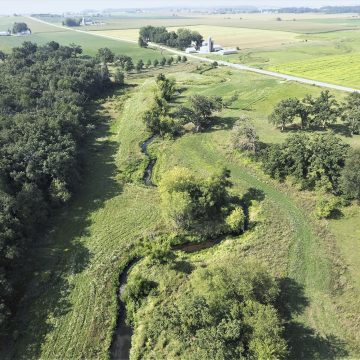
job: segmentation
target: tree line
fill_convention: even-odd
[[[331,93],[327,90],[322,92],[316,99],[309,94],[302,99],[294,98],[288,98],[281,101],[277,104],[269,117],[269,122],[280,127],[283,132],[287,125],[292,125],[298,120],[300,120],[301,129],[317,128],[321,128],[325,129],[341,120],[348,128],[352,135],[360,133],[360,93],[355,92],[348,95],[344,104],[339,104]]]
[[[80,46],[61,46],[53,41],[42,46],[29,42],[24,42],[22,46],[13,48],[0,64],[0,329],[4,330],[7,318],[16,307],[13,301],[18,285],[22,280],[21,261],[28,247],[36,238],[36,234],[53,210],[69,200],[81,177],[82,156],[81,152],[87,135],[94,127],[93,119],[87,112],[87,106],[89,102],[111,86],[108,68],[93,58],[79,58],[82,51]]]
[[[166,45],[170,47],[177,48],[182,50],[194,44],[196,47],[200,47],[203,41],[203,36],[199,32],[195,31],[190,31],[189,29],[181,28],[176,31],[169,31],[164,27],[145,26],[140,29],[139,36],[139,46],[143,47],[147,47],[149,42]]]
[[[233,150],[245,152],[252,154],[256,160],[260,161],[265,172],[274,178],[282,181],[289,177],[303,189],[316,190],[319,196],[316,212],[320,218],[331,216],[337,207],[348,200],[360,200],[360,149],[353,149],[333,132],[319,133],[297,133],[289,135],[282,144],[264,144],[260,141],[255,128],[250,119],[242,116],[235,124],[232,131],[231,146]]]

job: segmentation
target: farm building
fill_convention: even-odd
[[[197,53],[197,51],[195,47],[188,47],[190,48],[186,48],[185,52],[188,54],[195,53]]]
[[[27,30],[19,32],[14,35],[18,36],[27,36],[32,34],[31,30],[29,29],[27,29]]]
[[[238,52],[236,49],[223,49],[218,52],[222,55],[227,55],[239,53]]]
[[[10,31],[1,31],[0,34],[0,36],[10,36],[11,35]]]
[[[94,25],[94,24],[93,20],[89,19],[87,19],[84,17],[83,17],[81,22],[80,24],[81,26],[85,26]]]
[[[206,54],[210,53],[217,52],[223,55],[233,54],[239,52],[235,49],[225,49],[220,45],[214,43],[213,39],[210,36],[207,41],[203,41],[202,45],[198,51],[194,46],[186,49],[186,53],[188,53],[188,54],[197,52],[201,54]]]

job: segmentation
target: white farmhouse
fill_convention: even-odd
[[[0,36],[10,36],[11,34],[11,32],[9,31],[1,31],[0,34]]]

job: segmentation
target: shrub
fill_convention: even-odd
[[[245,230],[245,217],[243,209],[240,207],[236,207],[227,217],[225,221],[231,232],[235,234],[239,234]]]

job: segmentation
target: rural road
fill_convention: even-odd
[[[289,81],[293,81],[310,85],[318,86],[324,88],[348,92],[356,92],[360,93],[360,89],[357,89],[348,87],[299,77],[276,72],[260,69],[240,64],[231,63],[226,61],[217,60],[218,64],[224,66],[240,70],[245,71],[256,73],[264,75],[278,78]],[[65,30],[88,34],[89,35],[101,37],[117,41],[132,43],[137,43],[137,41],[129,40],[106,35],[103,35],[89,31],[80,30],[66,27],[59,25],[54,24],[29,16],[27,17],[34,21]],[[192,58],[204,62],[213,63],[215,60],[191,54],[186,54],[185,52],[166,47],[155,43],[150,43],[150,45],[177,55],[185,55],[189,58]]]

